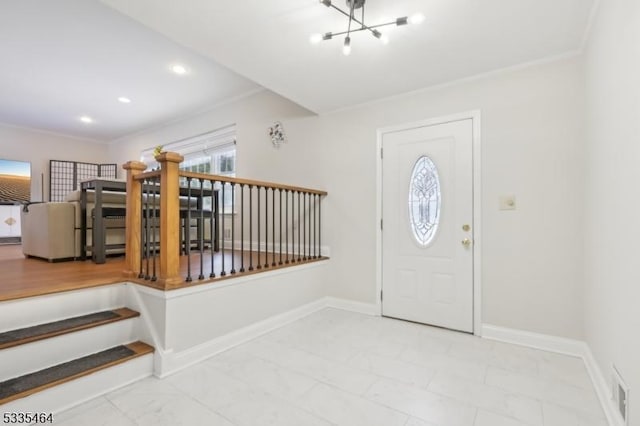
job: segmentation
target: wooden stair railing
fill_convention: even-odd
[[[126,276],[164,290],[179,288],[195,280],[202,282],[325,259],[322,253],[321,201],[327,195],[325,191],[247,179],[181,171],[178,166],[184,159],[178,153],[165,152],[155,158],[160,164],[160,171],[143,172],[144,163],[130,162],[123,166],[127,172],[127,232]],[[211,197],[211,207],[205,208],[205,200]],[[197,235],[194,248],[193,231],[194,227]]]

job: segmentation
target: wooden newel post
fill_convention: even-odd
[[[179,165],[184,159],[182,155],[172,152],[164,152],[155,157],[160,164],[161,168],[160,199],[160,272],[158,281],[166,289],[176,288],[184,281],[180,275],[180,240]]]
[[[129,161],[122,166],[127,174],[126,203],[126,228],[125,232],[126,256],[126,268],[123,274],[129,278],[136,278],[141,270],[141,221],[142,211],[141,198],[142,186],[141,182],[133,177],[143,172],[147,168],[146,164],[138,161]]]

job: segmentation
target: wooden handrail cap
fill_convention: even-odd
[[[168,162],[181,163],[184,159],[185,158],[181,155],[177,153],[173,152],[163,152],[158,155],[154,157],[159,163]]]
[[[138,161],[128,161],[128,162],[122,165],[122,168],[126,170],[134,170],[143,171],[147,169],[147,165],[145,163]]]

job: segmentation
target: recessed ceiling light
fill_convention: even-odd
[[[126,104],[131,103],[131,99],[126,97],[119,97],[118,100],[119,102],[124,103]]]
[[[85,115],[80,117],[79,120],[84,123],[87,124],[93,123],[95,121],[90,117]]]
[[[171,68],[171,70],[175,73],[179,75],[182,75],[187,74],[188,70],[187,69],[184,65],[180,64],[174,64]]]

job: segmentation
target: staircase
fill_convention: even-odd
[[[153,348],[137,339],[140,334],[140,314],[126,307],[126,288],[124,284],[9,301],[0,302],[0,412],[25,412],[56,413],[117,388],[151,375],[153,371]]]

